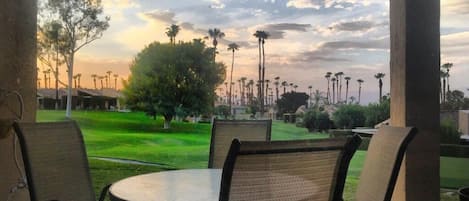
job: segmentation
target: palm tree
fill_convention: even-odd
[[[342,89],[342,78],[344,74],[343,72],[338,72],[337,75],[338,75],[338,79],[339,85],[337,85],[338,91],[338,95],[337,97],[338,101],[342,101],[342,95],[341,97],[342,93],[341,95]]]
[[[293,87],[294,89],[295,94],[298,87],[298,85],[294,85]]]
[[[232,51],[232,64],[230,78],[230,83],[232,83],[233,72],[234,64],[234,55],[235,51],[237,51],[239,47],[236,43],[232,43],[227,46],[229,46],[227,50]],[[229,95],[230,93],[229,103],[229,107],[230,113],[231,115],[232,99],[232,87],[230,84],[230,88]]]
[[[228,92],[229,94],[228,89],[228,82],[224,82],[225,88],[225,98],[226,104],[228,101],[228,97],[229,96]]]
[[[252,104],[253,98],[253,90],[254,80],[250,79],[252,80],[249,80],[248,84],[249,88],[249,103]]]
[[[349,80],[351,80],[351,77],[347,76],[343,78],[346,80],[346,91],[345,104],[347,104],[348,98],[349,83]]]
[[[293,83],[289,83],[291,93],[292,91],[293,93],[293,88],[294,84]]]
[[[45,71],[42,71],[44,75],[44,85],[45,87],[43,88],[48,88],[47,85],[47,70],[43,70]]]
[[[81,84],[81,78],[82,74],[80,73],[78,73],[77,76],[78,84],[78,88],[81,88],[80,82]]]
[[[361,93],[362,83],[365,81],[361,79],[357,79],[358,85],[359,85],[358,96],[358,105],[360,103],[361,97]]]
[[[446,69],[446,80],[447,88],[447,92],[450,92],[449,78],[450,74],[449,73],[451,67],[452,69],[453,63],[446,63],[442,65],[442,68]]]
[[[288,86],[288,82],[284,81],[280,84],[283,86],[284,89],[283,92],[284,95],[286,92],[286,87]]]
[[[446,72],[442,70],[440,70],[440,77],[442,81],[443,82],[441,91],[440,91],[443,104],[446,100],[446,83],[448,76],[447,72]]]
[[[280,77],[276,76],[278,77],[273,78],[275,79],[274,85],[275,83],[276,89],[276,103],[278,101],[279,95],[279,89],[278,89],[280,82],[279,81]]]
[[[77,88],[77,81],[78,75],[76,75],[72,76],[72,77],[74,81],[74,88]]]
[[[323,99],[322,93],[323,95],[323,93],[318,90],[314,90],[316,91],[311,95],[314,97],[316,110],[319,110],[319,103],[321,99]]]
[[[114,75],[115,86],[115,90],[117,90],[117,82],[118,74],[114,74],[113,77]]]
[[[108,85],[109,87],[108,83],[109,77],[110,76],[106,75],[104,76],[106,85],[104,86],[107,88],[109,88]]]
[[[265,85],[266,83],[265,90],[265,100],[267,106],[268,104],[267,105],[268,99],[268,92],[270,80],[265,80]]]
[[[167,31],[165,32],[166,34],[170,39],[170,44],[175,44],[175,39],[180,30],[180,27],[178,25],[172,24],[171,23],[170,27],[166,28]]]
[[[326,98],[328,104],[330,101],[330,97],[331,99],[330,94],[330,79],[332,74],[331,72],[327,72],[325,76],[325,77],[327,81],[327,91]]]
[[[259,52],[259,68],[260,88],[259,90],[261,110],[261,117],[263,117],[264,109],[264,104],[263,99],[264,95],[263,93],[264,89],[265,71],[265,51],[264,47],[265,41],[269,37],[269,33],[264,31],[257,30],[253,35],[257,38],[258,38]],[[261,68],[261,49],[262,51],[262,71]]]
[[[382,78],[384,78],[385,74],[383,73],[378,73],[374,75],[375,78],[379,80],[379,102],[383,101],[382,100],[382,87],[383,83],[382,82]]]
[[[111,88],[110,85],[111,82],[110,82],[112,71],[110,71],[110,70],[106,72],[107,74],[106,86],[107,88]],[[109,86],[108,84],[109,82]]]
[[[336,73],[334,75],[336,79],[336,103],[339,103],[339,84],[340,76],[340,72]]]
[[[311,104],[312,96],[312,86],[310,86],[312,85],[308,86],[309,92],[309,106],[311,106],[312,102]]]
[[[335,89],[335,84],[337,79],[334,77],[331,78],[332,84],[332,104],[336,103],[335,102],[335,94],[336,96]]]
[[[94,84],[94,88],[97,89],[96,80],[96,78],[99,76],[96,74],[92,74],[91,76],[93,79]]]
[[[50,75],[52,71],[50,70],[52,69],[48,69],[46,72],[48,76],[48,85],[50,89],[51,83],[51,79]]]
[[[212,29],[209,29],[208,34],[209,32],[209,37],[212,38],[212,43],[214,47],[214,52],[213,59],[215,62],[216,52],[216,48],[218,44],[218,39],[220,39],[224,37],[225,35],[220,29],[216,28]]]
[[[242,90],[241,91],[241,104],[244,105],[245,105],[246,99],[245,90],[246,86],[246,82],[247,78],[245,77],[241,77]]]
[[[103,79],[106,77],[104,76],[98,76],[99,81],[100,79],[101,85],[101,89],[103,89],[104,88],[103,83]]]

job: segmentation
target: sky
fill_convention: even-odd
[[[82,73],[82,86],[93,88],[92,74],[105,75],[106,71],[111,71],[122,79],[126,79],[130,74],[129,68],[136,54],[153,41],[168,42],[169,38],[165,34],[166,28],[172,24],[177,24],[182,28],[175,40],[190,41],[194,38],[203,38],[208,35],[208,29],[219,28],[226,36],[219,42],[217,60],[231,67],[231,52],[227,50],[227,44],[234,42],[241,46],[239,51],[235,52],[235,62],[233,80],[237,80],[241,77],[252,79],[257,78],[258,58],[257,40],[252,34],[257,30],[267,31],[270,35],[265,44],[266,62],[266,80],[279,76],[280,80],[299,85],[297,91],[308,91],[307,87],[311,85],[314,90],[326,91],[327,84],[324,76],[326,72],[343,72],[352,78],[349,91],[350,96],[358,97],[358,88],[357,79],[363,79],[362,103],[374,102],[378,101],[378,82],[373,75],[379,72],[385,73],[383,91],[389,93],[389,0],[200,0],[102,0],[105,15],[111,16],[110,27],[104,33],[103,37],[80,50],[76,56],[74,73]],[[441,63],[452,62],[454,65],[450,72],[450,87],[468,92],[469,82],[466,78],[469,74],[469,58],[467,54],[469,47],[469,23],[465,22],[469,14],[469,0],[441,0]],[[123,87],[119,79],[117,88]],[[211,41],[206,40],[207,45],[211,45]],[[60,75],[65,75],[65,69]]]

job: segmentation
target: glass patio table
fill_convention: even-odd
[[[119,181],[113,184],[109,190],[110,199],[113,201],[218,201],[219,197],[222,171],[221,169],[187,169],[183,170],[166,171],[146,174],[130,177]],[[319,190],[315,184],[306,181],[302,183],[296,183],[298,186],[294,188],[300,191],[308,191],[312,193],[309,196],[314,196]],[[279,180],[276,185],[263,185],[259,188],[272,188],[276,189],[272,196],[276,197],[276,193],[281,191],[283,185],[281,181],[291,179],[292,175],[286,175]],[[302,178],[292,176],[298,179]]]
[[[222,170],[220,169],[189,169],[185,170],[166,171],[146,174],[130,177],[119,181],[113,184],[109,190],[109,194],[112,201],[197,201],[218,201],[219,196]]]

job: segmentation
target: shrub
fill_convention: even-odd
[[[365,111],[364,107],[359,105],[353,104],[349,105],[344,105],[340,106],[336,112],[334,112],[333,116],[333,120],[337,128],[351,129],[352,128],[359,127],[363,127],[365,124]]]
[[[453,122],[451,120],[445,119],[440,124],[440,143],[443,144],[458,144],[460,140],[460,134],[457,129]]]
[[[365,109],[365,118],[366,116],[365,126],[369,127],[373,127],[377,124],[389,119],[390,115],[390,101],[386,100],[381,103],[370,103]]]
[[[314,110],[310,110],[304,115],[303,120],[303,125],[310,131],[322,131],[327,130],[330,128],[331,122],[329,115],[325,112],[321,112]]]
[[[229,106],[225,105],[220,105],[216,107],[215,107],[214,111],[216,115],[223,117],[226,119],[227,119],[230,114],[230,111]]]

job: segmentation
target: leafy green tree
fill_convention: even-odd
[[[441,104],[441,109],[446,110],[456,110],[469,109],[469,98],[465,98],[463,92],[458,90],[454,90],[452,91],[448,91],[445,96],[446,98],[446,102],[442,103]]]
[[[277,104],[279,109],[279,114],[288,113],[294,113],[299,107],[303,105],[307,105],[307,101],[309,97],[306,93],[286,92],[288,93],[282,94],[282,95]]]
[[[109,22],[110,18],[107,16],[102,17],[103,9],[101,1],[79,0],[47,0],[44,4],[40,4],[39,14],[38,16],[39,26],[53,22],[58,24],[62,28],[59,34],[60,41],[58,49],[66,64],[67,68],[68,81],[67,88],[67,96],[66,117],[71,117],[71,101],[74,60],[75,55],[81,48],[102,37],[103,32],[109,27]]]
[[[149,45],[140,52],[136,57],[131,67],[131,75],[128,81],[125,85],[124,94],[126,97],[126,102],[131,108],[145,111],[147,114],[156,118],[156,115],[161,114],[165,120],[164,128],[169,128],[172,119],[176,113],[176,107],[180,110],[187,111],[195,115],[210,111],[216,97],[215,91],[225,78],[226,68],[224,64],[213,62],[213,48],[207,48],[201,40],[195,40],[192,42],[181,42],[177,44],[163,44],[156,42]]]

